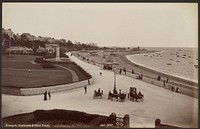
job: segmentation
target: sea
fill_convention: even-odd
[[[171,75],[179,77],[184,79],[193,81],[198,83],[198,48],[171,48],[153,47],[147,47],[149,48],[144,48],[148,50],[154,50],[158,52],[140,54],[126,55],[127,59],[136,64],[155,70],[161,72]]]

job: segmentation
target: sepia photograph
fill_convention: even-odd
[[[34,2],[2,2],[2,35],[1,58],[1,88],[2,92],[1,115],[1,127],[30,128],[28,127],[43,128],[198,128],[198,34],[198,3],[105,3],[91,3],[67,2],[63,3],[49,2],[40,3]]]

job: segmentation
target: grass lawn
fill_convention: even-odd
[[[4,86],[21,87],[25,87],[29,88],[32,87],[40,87],[44,85],[49,86],[49,85],[64,84],[72,82],[72,78],[71,73],[67,70],[47,70],[43,69],[39,70],[32,70],[29,74],[28,70],[18,69],[3,69],[2,72],[2,85]]]
[[[45,69],[39,64],[35,64],[31,63],[31,61],[36,59],[35,58],[39,56],[25,55],[12,55],[10,56],[2,56],[2,86],[24,87],[39,87],[44,85],[49,86],[49,85],[64,84],[72,82],[72,76],[70,72],[71,71],[60,69],[62,68],[50,69]],[[31,71],[29,74],[28,69],[31,69]]]
[[[41,67],[40,64],[32,64],[31,61],[33,61],[38,57],[40,56],[24,55],[10,55],[12,56],[5,55],[7,56],[2,56],[2,68],[7,68],[22,69],[42,69],[42,65]]]
[[[79,77],[79,81],[85,80],[88,79],[84,73],[83,73],[79,70],[77,68],[74,64],[60,64],[60,65],[70,69],[74,71],[78,76]]]

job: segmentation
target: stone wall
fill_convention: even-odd
[[[27,96],[28,95],[33,95],[42,94],[46,91],[50,91],[52,93],[64,91],[73,89],[83,87],[89,85],[88,80],[84,80],[84,81],[75,82],[75,83],[64,84],[62,85],[48,86],[36,88],[20,88],[10,87],[6,87],[6,86],[2,88],[2,93],[6,94],[19,95]],[[89,81],[91,85],[93,82],[93,78],[90,78]]]
[[[20,88],[20,91],[21,95],[31,95],[42,94],[46,91],[50,91],[51,93],[64,91],[77,88],[83,87],[89,85],[88,82],[88,80],[84,80],[84,81],[77,82],[68,84],[60,85],[45,87],[35,88]],[[93,82],[93,78],[89,79],[90,83],[91,85]]]

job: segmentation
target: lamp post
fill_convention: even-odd
[[[113,67],[114,71],[114,86],[113,93],[116,94],[117,94],[116,83],[116,65],[119,65],[115,62],[113,62],[114,68]]]

